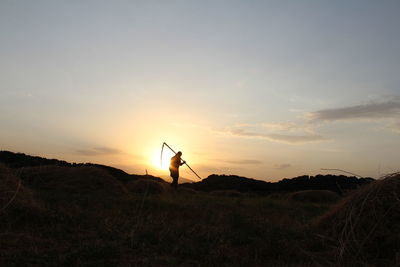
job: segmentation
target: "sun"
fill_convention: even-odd
[[[162,170],[168,170],[170,162],[171,157],[175,156],[174,155],[174,153],[172,151],[168,150],[164,150],[162,156],[162,162],[160,156],[160,151],[155,151],[152,155],[152,163],[155,168]]]

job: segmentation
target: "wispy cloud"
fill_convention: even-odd
[[[305,113],[302,120],[296,119],[296,122],[270,122],[248,123],[242,123],[220,128],[209,129],[214,133],[231,136],[253,139],[262,139],[274,142],[289,144],[297,144],[316,143],[332,141],[332,139],[322,135],[316,131],[320,123],[328,123],[338,121],[349,121],[368,120],[372,122],[383,120],[393,123],[385,128],[393,131],[400,132],[400,123],[394,123],[394,120],[400,118],[400,97],[393,97],[389,100],[345,107],[326,109]]]
[[[281,170],[286,169],[291,167],[291,164],[290,164],[284,163],[286,164],[276,164],[274,165],[274,169],[276,169]]]
[[[248,131],[241,129],[236,128],[234,129],[225,129],[226,132],[234,136],[263,139],[271,141],[284,143],[289,144],[299,144],[317,142],[328,141],[329,139],[322,136],[318,134],[313,133],[297,134],[291,134],[269,133],[265,133]]]
[[[242,159],[238,160],[219,160],[226,163],[233,164],[238,165],[236,164],[243,165],[258,165],[263,163],[262,161],[249,159]]]
[[[373,120],[382,119],[395,118],[400,116],[400,101],[396,100],[390,101],[351,106],[339,108],[327,109],[308,113],[307,116],[311,122],[324,122],[335,121],[358,120]]]
[[[312,132],[312,130],[310,126],[309,125],[299,124],[291,122],[273,122],[271,123],[261,123],[260,125],[267,128],[271,130],[277,131],[292,132],[304,131],[305,132]]]
[[[206,129],[215,134],[233,136],[254,139],[264,139],[269,141],[290,144],[300,144],[317,142],[330,141],[330,139],[315,133],[313,125],[304,123],[300,124],[292,122],[262,122],[258,123],[241,123],[226,127],[220,128],[212,128],[205,126],[195,125],[199,128]]]
[[[124,154],[126,153],[118,149],[106,147],[93,147],[95,148],[81,149],[76,150],[76,153],[81,155],[88,156],[110,155]]]
[[[400,133],[400,122],[397,122],[390,124],[387,128],[395,132]]]

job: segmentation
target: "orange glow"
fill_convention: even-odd
[[[154,167],[160,170],[168,170],[171,157],[175,156],[174,155],[174,153],[167,148],[165,148],[163,152],[162,158],[162,162],[161,163],[160,156],[161,151],[155,151],[152,155],[152,159],[151,161]]]

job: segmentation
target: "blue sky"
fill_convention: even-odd
[[[145,168],[158,175],[166,174],[154,164],[163,141],[183,151],[188,161],[204,176],[213,173],[233,173],[267,180],[321,172],[320,168],[337,168],[372,176],[398,170],[397,158],[400,145],[400,52],[399,17],[400,5],[397,1],[75,1],[1,1],[0,6],[0,147],[5,149],[75,161],[96,162],[117,166],[131,172],[142,173]]]

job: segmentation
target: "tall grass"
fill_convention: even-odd
[[[385,177],[358,190],[349,195],[316,222],[325,230],[325,234],[332,240],[331,244],[335,249],[335,253],[336,261],[342,263],[352,262],[356,261],[365,264],[369,264],[373,263],[377,265],[396,266],[400,265],[400,173],[395,173]]]
[[[343,203],[364,203],[364,207],[380,198],[381,189],[368,194],[361,190],[355,193],[354,199],[361,199],[367,195],[369,200],[344,202],[332,210],[336,197],[324,192],[307,192],[266,196],[247,195],[231,191],[199,192],[185,188],[172,191],[168,184],[150,180],[122,183],[107,173],[93,167],[81,167],[77,168],[52,166],[21,169],[19,178],[4,167],[0,168],[1,182],[8,180],[4,178],[10,173],[15,181],[11,191],[15,193],[15,186],[20,183],[19,192],[29,192],[24,195],[17,194],[6,210],[10,210],[25,198],[25,204],[14,212],[3,212],[0,216],[0,266],[154,266],[324,266],[342,263],[362,264],[372,260],[360,257],[352,258],[346,261],[338,259],[334,234],[330,227],[340,226],[335,217],[348,218],[344,215],[339,215],[338,211],[355,210],[356,204],[351,209]],[[36,210],[26,203],[42,203],[42,209]],[[383,220],[397,217],[384,212]],[[394,227],[381,234],[385,236],[398,228]],[[364,250],[360,250],[360,255],[364,255]],[[397,208],[391,208],[392,213]],[[319,224],[313,224],[317,219]]]

